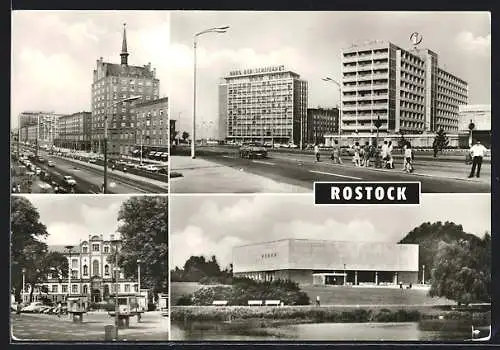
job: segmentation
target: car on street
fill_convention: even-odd
[[[35,169],[35,173],[36,175],[40,175],[41,173],[41,168],[40,167],[36,167]]]
[[[256,143],[246,143],[241,146],[239,150],[239,154],[241,158],[246,158],[250,159],[257,158],[267,158],[267,150],[262,144]]]
[[[71,186],[72,186],[76,185],[76,181],[72,176],[66,175],[65,177],[64,175],[63,181],[66,185]]]
[[[46,162],[44,161],[46,160],[42,157],[38,157],[38,161],[42,163]]]
[[[48,162],[48,166],[50,167],[54,167],[54,165],[55,165],[53,161],[49,160]]]
[[[146,165],[143,169],[147,171],[156,172],[160,170],[161,169],[157,166],[153,165]]]
[[[45,305],[41,302],[33,302],[23,308],[22,309],[21,311],[23,312],[32,313],[36,313],[43,309]]]

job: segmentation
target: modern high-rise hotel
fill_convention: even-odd
[[[363,136],[376,134],[374,122],[379,116],[382,122],[380,134],[418,134],[437,131],[441,129],[448,133],[458,133],[459,106],[466,104],[468,91],[466,82],[441,68],[438,62],[438,55],[431,50],[414,48],[408,51],[386,41],[377,41],[352,46],[342,51],[342,93],[341,129],[342,135],[356,135]]]
[[[308,90],[306,81],[301,79],[298,74],[286,69],[282,66],[255,69],[248,69],[241,71],[232,71],[219,86],[219,137],[229,142],[243,142],[256,141],[266,143],[294,144],[299,145],[305,138],[307,116]]]

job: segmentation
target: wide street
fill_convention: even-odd
[[[100,187],[103,183],[104,171],[102,166],[100,166],[76,160],[57,156],[49,156],[45,151],[39,151],[39,155],[53,162],[54,166],[50,167],[46,164],[35,160],[34,163],[58,182],[66,175],[70,175],[76,180],[75,193],[100,193]],[[143,177],[131,174],[126,174],[120,171],[108,169],[108,193],[122,194],[129,193],[166,193],[168,188],[166,184],[158,185],[156,181]]]
[[[269,151],[267,158],[255,160],[243,159],[239,157],[238,148],[219,146],[206,146],[197,148],[197,157],[230,167],[269,178],[280,182],[312,189],[314,181],[326,181],[330,182],[339,181],[421,181],[421,191],[427,193],[489,193],[491,189],[491,162],[484,162],[481,171],[481,178],[467,178],[470,166],[465,164],[464,157],[442,156],[436,159],[429,155],[417,155],[414,165],[415,171],[411,175],[402,171],[402,160],[400,155],[395,156],[395,169],[382,169],[354,167],[351,162],[351,157],[343,157],[344,165],[335,164],[328,158],[329,154],[323,153],[322,162],[315,162],[313,154],[306,154],[295,152],[288,152]],[[189,149],[178,149],[176,154],[189,156]]]
[[[73,323],[68,315],[64,315],[59,318],[55,315],[39,314],[29,314],[25,313],[18,315],[11,313],[11,328],[13,340],[45,341],[104,341],[105,332],[104,327],[107,325],[113,325],[114,319],[109,316],[107,312],[90,312],[85,314],[82,324]],[[119,341],[168,341],[168,318],[163,316],[158,312],[147,312],[143,314],[140,324],[135,317],[130,319],[130,327],[127,329],[119,329],[118,336]]]

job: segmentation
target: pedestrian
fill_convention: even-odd
[[[316,304],[319,308],[320,304],[320,298],[318,295],[316,298]]]
[[[477,140],[475,145],[474,145],[470,148],[470,152],[472,159],[472,164],[471,171],[468,177],[471,178],[473,177],[477,166],[477,170],[476,177],[479,178],[480,176],[480,172],[483,158],[486,154],[487,150],[480,142],[481,141]]]
[[[12,188],[12,193],[16,193],[17,189],[18,188],[14,185]]]
[[[435,159],[437,156],[438,151],[437,142],[435,139],[433,142],[432,148],[433,146],[433,155]]]
[[[62,313],[62,305],[60,301],[57,306],[57,314],[58,318],[60,318]]]
[[[354,149],[354,151],[353,162],[356,167],[359,167],[360,165],[360,151],[359,142],[355,142]]]
[[[386,140],[385,140],[381,148],[381,155],[383,164],[382,167],[386,169],[388,157],[388,144]]]
[[[21,193],[21,185],[19,184],[17,184],[17,193]]]
[[[359,149],[360,165],[362,167],[364,167],[365,161],[365,151],[364,147],[361,147],[360,145]]]
[[[369,167],[370,163],[370,160],[372,149],[368,141],[366,143],[365,141],[364,152],[364,165],[365,167]]]
[[[388,168],[390,169],[394,169],[393,161],[393,157],[392,154],[393,148],[392,141],[389,141],[387,149],[387,155],[388,161],[387,159]]]
[[[315,144],[314,149],[315,158],[318,163],[320,160],[320,152],[318,144]]]
[[[413,172],[413,167],[412,163],[413,159],[413,154],[411,146],[412,145],[408,143],[406,147],[404,156],[405,158],[405,171],[409,173]]]
[[[334,143],[332,155],[332,159],[334,162],[335,163],[342,164],[342,160],[340,155],[341,149],[338,143],[338,140],[335,140]]]

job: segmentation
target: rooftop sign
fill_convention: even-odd
[[[229,74],[230,76],[245,75],[261,73],[265,73],[280,72],[285,71],[285,69],[284,65],[280,65],[282,66],[275,66],[267,67],[252,69],[239,70],[231,71]]]

